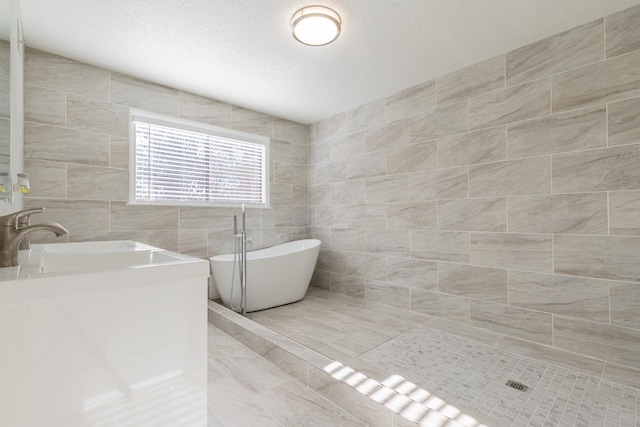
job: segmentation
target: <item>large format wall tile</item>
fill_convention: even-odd
[[[128,200],[129,194],[129,171],[125,170],[107,168],[82,165],[68,164],[67,169],[67,197],[71,199],[101,200],[124,201]]]
[[[348,181],[342,181],[330,184],[331,191],[330,192],[330,204],[359,204],[364,203],[364,180],[350,180]]]
[[[350,135],[349,136],[332,141],[330,145],[330,157],[332,160],[345,158],[364,154],[364,135],[361,131]]]
[[[640,329],[640,316],[637,314],[640,313],[640,286],[636,283],[610,282],[610,294],[611,324],[631,328]]]
[[[480,199],[466,199],[444,200],[438,201],[438,228],[442,230],[490,231],[507,231],[507,202],[506,198],[484,198]]]
[[[633,144],[640,142],[640,98],[633,99],[612,103],[608,105],[608,146]]]
[[[69,200],[43,199],[25,199],[24,208],[36,208],[45,207],[45,212],[41,214],[33,215],[32,222],[46,222],[53,221],[62,224],[72,235],[77,233],[88,232],[105,232],[109,231],[109,201],[103,201]]]
[[[447,198],[464,198],[468,197],[468,167],[461,167],[459,168],[441,169],[416,173],[411,175],[410,184],[411,200],[423,200]]]
[[[429,141],[418,144],[411,144],[390,149],[387,151],[386,164],[387,174],[409,173],[433,169],[437,168],[437,146],[435,141]]]
[[[120,105],[77,96],[68,94],[67,99],[67,127],[80,130],[84,130],[124,137],[127,137],[129,133],[129,108],[125,106]]]
[[[606,33],[606,51],[607,57],[610,57],[640,50],[640,28],[638,25],[640,18],[640,6],[636,6],[605,17]]]
[[[603,236],[557,235],[554,239],[554,257],[555,273],[636,282],[640,282],[640,237]]]
[[[552,318],[551,314],[543,313],[522,308],[474,300],[471,300],[470,311],[471,325],[481,327],[496,332],[548,345],[552,344]]]
[[[346,122],[347,126],[346,128],[347,132],[354,132],[362,129],[376,126],[385,122],[385,100],[377,100],[360,106],[346,112]]]
[[[31,189],[29,193],[29,197],[60,198],[65,198],[67,194],[67,164],[56,162],[40,161],[25,159],[24,164],[24,170],[29,176]],[[128,182],[124,184],[126,189]]]
[[[383,151],[377,151],[360,156],[349,158],[346,163],[346,179],[352,179],[366,178],[384,175],[386,172],[386,153]]]
[[[386,210],[387,226],[388,229],[437,229],[437,201],[427,201],[425,202],[411,202],[389,203]]]
[[[130,150],[128,138],[113,136],[109,136],[109,161],[108,166],[113,168],[128,169],[129,167]],[[77,161],[80,163],[87,163],[83,161]],[[93,150],[89,150],[90,154]]]
[[[509,158],[517,158],[559,153],[603,147],[607,145],[607,120],[605,107],[595,107],[557,114],[538,119],[508,125],[508,139],[507,143]]]
[[[470,259],[472,264],[493,267],[507,268],[519,270],[553,273],[552,240],[551,235],[537,234],[493,233],[471,233],[470,240]]]
[[[554,346],[568,350],[581,353],[607,361],[636,368],[640,367],[640,331],[606,324],[554,316]]]
[[[110,208],[110,214],[111,222],[110,226],[112,231],[129,230],[149,230],[178,229],[179,208],[170,206],[127,206],[126,203],[118,202],[112,202]]]
[[[640,388],[640,369],[635,369],[628,367],[607,362],[602,373],[602,378],[611,381],[630,386],[636,388]]]
[[[9,41],[5,40],[0,40],[0,79],[9,80],[10,78],[10,46]]]
[[[469,99],[469,130],[475,130],[543,116],[550,113],[551,82],[547,79],[524,84],[474,98]]]
[[[409,175],[393,175],[395,176],[390,176],[371,178],[366,179],[365,184],[365,197],[368,202],[374,201],[377,202],[394,202],[409,201],[409,188],[410,179]]]
[[[364,252],[366,248],[366,234],[365,230],[357,229],[350,229],[334,228],[336,229],[331,229],[330,240],[332,250],[355,252]]]
[[[475,165],[471,165],[469,171],[469,197],[483,197],[517,195],[549,194],[551,189],[551,163],[549,157],[538,157],[524,159]]]
[[[410,232],[407,230],[369,230],[366,237],[366,251],[372,253],[393,256],[401,256],[408,257],[410,254]]]
[[[536,310],[594,321],[609,322],[609,282],[604,280],[546,274],[512,271],[509,275],[509,304]]]
[[[539,233],[590,234],[608,234],[607,193],[583,193],[581,194],[569,194],[542,196],[510,197],[508,201],[508,223],[510,232]]]
[[[640,51],[617,57],[573,70],[554,76],[552,80],[553,102],[553,111],[557,112],[622,100],[628,98],[640,96]]]
[[[411,306],[411,302],[410,289],[406,287],[394,285],[384,282],[368,280],[365,285],[365,299],[383,304],[388,305],[402,309],[409,310]]]
[[[507,270],[458,264],[438,263],[439,287],[439,291],[465,297],[488,301],[506,303],[508,298],[507,274]]]
[[[468,110],[466,102],[461,102],[432,110],[428,112],[412,117],[410,130],[411,134],[411,141],[416,142],[467,132],[468,128]]]
[[[470,303],[468,298],[461,297],[418,289],[411,289],[411,310],[421,313],[463,323],[469,323]]]
[[[46,124],[61,126],[65,126],[66,116],[66,93],[31,85],[24,85],[24,117],[25,121],[31,121]]]
[[[134,78],[118,73],[112,72],[110,83],[110,101],[114,103],[127,105],[127,106],[173,116],[178,116],[178,90]]]
[[[640,236],[640,190],[633,191],[609,192],[609,216],[610,234],[615,235],[635,235]]]
[[[507,84],[509,86],[533,80],[602,60],[604,55],[604,19],[594,21],[517,49],[507,54],[506,61]]]
[[[56,161],[101,166],[109,166],[109,135],[80,131],[35,123],[25,122],[24,133],[24,155],[25,159]],[[127,140],[126,154],[128,159],[129,152]]]
[[[497,127],[445,138],[437,140],[438,167],[442,168],[460,166],[479,163],[483,163],[506,160],[506,127]]]
[[[186,92],[180,91],[178,95],[178,107],[181,118],[208,124],[211,125],[224,127],[228,128],[232,128],[232,106],[226,103]]]
[[[232,129],[264,136],[271,137],[273,133],[274,123],[274,118],[266,114],[236,106],[232,106]]]
[[[503,55],[478,63],[446,75],[438,79],[436,83],[437,87],[437,101],[438,105],[442,105],[466,100],[472,97],[482,95],[495,90],[504,88],[505,82],[505,57]]]
[[[316,165],[316,183],[321,184],[337,182],[342,181],[346,179],[347,167],[345,160],[334,160],[327,162],[323,162]]]
[[[409,120],[398,120],[381,127],[370,130],[365,132],[365,149],[367,152],[380,150],[405,145],[410,143],[410,125]]]
[[[27,48],[25,56],[24,73],[24,83],[59,90],[73,94],[107,101],[109,96],[109,71],[35,49]]]
[[[429,231],[411,231],[411,257],[439,261],[460,262],[469,263],[469,233],[465,232]]]
[[[387,98],[385,101],[386,121],[391,121],[409,116],[435,107],[435,81],[431,80],[424,83],[409,88]]]
[[[553,156],[552,161],[552,184],[554,193],[562,193],[640,189],[640,145],[631,145],[627,146],[599,149],[570,154]]]
[[[398,257],[387,257],[386,272],[386,281],[397,285],[428,290],[437,290],[438,286],[438,263],[424,260]]]

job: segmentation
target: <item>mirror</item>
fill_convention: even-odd
[[[9,30],[10,26],[10,9],[8,0],[2,0],[0,3],[0,172],[10,173],[10,65],[10,34]]]

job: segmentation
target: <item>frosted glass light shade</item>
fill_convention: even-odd
[[[306,45],[313,46],[321,46],[326,45],[336,40],[340,33],[341,29],[341,18],[335,11],[329,8],[321,6],[307,6],[296,11],[292,17],[291,24],[293,37],[298,41]]]

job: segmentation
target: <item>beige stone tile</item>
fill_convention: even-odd
[[[369,130],[365,133],[365,148],[366,152],[382,150],[405,145],[410,143],[410,125],[409,120],[398,120],[377,128]]]
[[[401,256],[408,257],[410,254],[410,230],[369,230],[366,235],[366,252],[391,256]]]
[[[310,282],[310,287],[316,287],[321,289],[330,290],[331,288],[331,282],[330,277],[331,273],[321,270],[315,269]]]
[[[507,202],[506,198],[485,198],[481,199],[472,199],[438,200],[438,229],[443,230],[489,231],[499,232],[503,232],[507,231]]]
[[[406,310],[410,310],[410,289],[406,287],[391,284],[386,282],[367,280],[365,287],[365,299],[371,301],[385,305],[387,305]]]
[[[614,325],[638,329],[640,329],[640,316],[637,315],[640,311],[640,285],[634,283],[614,282],[610,282],[610,296],[611,324]]]
[[[543,313],[517,307],[510,306],[502,304],[497,304],[483,301],[471,300],[470,311],[471,325],[484,328],[494,332],[500,333],[544,344],[551,345],[552,341],[552,318],[551,314]]]
[[[173,116],[178,116],[178,90],[146,81],[138,79],[119,73],[111,72],[110,89],[110,100],[111,102],[145,110]]]
[[[234,130],[238,130],[258,135],[269,137],[273,136],[274,118],[266,114],[243,108],[236,106],[232,106],[232,127]]]
[[[507,85],[510,86],[537,79],[599,61],[604,60],[604,19],[599,19],[589,23],[579,26],[512,51],[507,54],[506,61]]]
[[[129,192],[129,171],[125,170],[72,164],[68,164],[67,169],[67,197],[71,199],[100,200],[124,201],[128,200]]]
[[[364,154],[364,133],[360,132],[357,132],[342,138],[331,141],[330,150],[330,156],[331,160],[337,160]]]
[[[0,40],[0,79],[9,80],[10,78],[10,46],[9,41],[5,40]]]
[[[387,220],[386,211],[386,205],[382,204],[375,204],[369,203],[365,205],[355,205],[349,206],[349,209],[343,213],[346,220],[346,226],[350,228],[367,229],[385,229]]]
[[[291,162],[306,165],[308,162],[308,153],[306,145],[293,143],[292,146],[292,151],[291,158],[292,156]]]
[[[228,128],[232,128],[232,105],[208,98],[186,92],[178,91],[178,105],[179,117],[185,119],[217,126]]]
[[[129,159],[130,155],[129,138],[110,136],[109,141],[109,167],[114,168],[129,169]]]
[[[637,24],[640,19],[640,6],[635,6],[605,17],[606,35],[606,51],[607,57],[611,57],[635,51],[640,49],[640,30]]]
[[[24,170],[29,176],[31,190],[28,195],[30,197],[58,198],[66,198],[67,194],[67,165],[63,163],[31,160],[25,159],[24,164]]]
[[[66,94],[59,91],[26,84],[24,87],[24,119],[27,121],[60,126],[65,126],[66,114]]]
[[[360,228],[365,228],[363,227],[355,227],[351,225],[345,215],[349,212],[346,205],[336,205],[334,206],[318,206],[315,210],[315,224],[310,224],[320,227],[337,227]]]
[[[123,137],[127,137],[129,132],[129,108],[124,106],[88,98],[67,94],[67,127],[74,129],[83,130],[113,135]]]
[[[110,211],[110,223],[111,231],[138,230],[149,230],[178,229],[179,208],[170,206],[127,206],[127,204],[122,202],[111,202]]]
[[[365,185],[365,180],[351,180],[349,181],[344,181],[331,184],[330,200],[331,204],[360,204],[364,203]]]
[[[329,205],[331,202],[331,184],[323,184],[319,185],[309,185],[309,206],[324,205]]]
[[[476,265],[552,273],[553,269],[552,248],[552,235],[536,234],[490,233],[471,233],[470,240],[470,262]]]
[[[241,215],[239,209],[216,208],[202,207],[189,207],[183,206],[179,208],[179,223],[181,229],[233,229],[233,215]],[[254,218],[247,216],[247,227],[252,228],[259,226],[259,222]],[[247,214],[251,215],[252,210],[247,210]]]
[[[104,232],[100,231],[82,232],[74,233],[69,236],[69,242],[101,241],[131,240],[146,244],[148,243],[148,232],[144,231],[139,231],[134,231]]]
[[[410,197],[410,175],[395,175],[391,176],[368,178],[365,181],[365,196],[367,203],[373,203],[396,202],[408,201]]]
[[[410,131],[411,141],[416,143],[427,140],[468,132],[468,109],[467,102],[460,102],[425,112],[411,118]]]
[[[602,236],[556,235],[554,239],[554,256],[555,272],[560,273],[581,276],[627,281],[640,282],[640,237]]]
[[[468,197],[468,184],[469,180],[468,173],[468,167],[460,167],[458,168],[453,168],[433,170],[411,174],[411,200],[424,200],[450,198],[464,198]]]
[[[316,164],[316,184],[323,184],[341,181],[344,181],[347,177],[347,164],[345,160],[335,160],[331,161]]]
[[[507,351],[567,368],[584,372],[597,378],[601,376],[605,364],[603,361],[544,345],[508,336],[504,336],[495,346]]]
[[[96,99],[107,101],[109,94],[109,71],[39,50],[27,48],[25,52],[24,77],[25,83],[42,87],[58,90]]]
[[[428,291],[415,288],[411,290],[411,311],[463,323],[469,323],[470,309],[469,299],[467,298],[436,292]]]
[[[437,262],[428,261],[417,259],[397,257],[387,257],[386,262],[386,278],[387,282],[397,285],[416,288],[420,288],[426,290],[437,290],[438,284],[438,266]]]
[[[460,262],[469,263],[469,233],[465,232],[433,231],[417,231],[415,230],[411,232],[411,258],[417,258],[438,261]]]
[[[608,146],[624,145],[637,143],[640,139],[640,97],[628,100],[612,103],[608,105]]]
[[[611,381],[633,387],[637,389],[640,388],[640,369],[636,369],[620,365],[608,362],[605,365],[604,370],[602,374],[602,378]]]
[[[387,150],[386,161],[386,168],[388,174],[408,173],[422,171],[437,168],[437,145],[435,141],[430,141],[418,144],[411,144],[398,147]]]
[[[291,205],[291,198],[292,186],[289,184],[278,183],[272,182],[269,189],[270,191],[270,196],[269,201],[271,206],[282,205]]]
[[[437,201],[427,201],[425,202],[412,202],[390,203],[386,205],[387,229],[429,229],[433,230],[437,229]]]
[[[553,105],[553,112],[565,111],[578,108],[602,104],[640,96],[640,52],[635,52],[559,74],[552,77]]]
[[[601,107],[594,107],[563,113],[555,114],[541,118],[508,125],[507,130],[508,137],[507,146],[509,159],[559,153],[598,148],[606,146],[607,136],[607,128],[606,107]]]
[[[470,98],[488,93],[505,87],[505,56],[501,55],[454,72],[437,79],[437,102],[439,106],[453,102],[464,101]]]
[[[274,227],[306,227],[308,224],[308,212],[306,207],[294,206],[273,206],[274,222]]]
[[[549,78],[511,87],[485,95],[469,99],[469,130],[475,130],[502,125],[520,120],[530,119],[546,115],[551,112],[551,86]]]
[[[385,99],[385,103],[386,119],[388,122],[400,119],[434,108],[436,103],[435,90],[436,87],[435,80],[428,81],[404,90]]]
[[[492,268],[480,267],[458,264],[441,263],[438,264],[439,284],[439,291],[460,296],[488,301],[506,303],[508,298],[507,274],[507,270]]]
[[[583,193],[581,194],[568,194],[540,196],[510,197],[508,201],[508,223],[510,232],[537,233],[591,234],[608,234],[607,193]]]
[[[607,361],[635,368],[640,367],[640,330],[624,328],[607,324],[567,318],[559,316],[554,316],[554,346],[567,350],[576,352]]]
[[[597,191],[629,190],[640,189],[640,168],[637,167],[640,161],[640,144],[627,146],[592,150],[585,152],[553,156],[552,161],[552,184],[554,193],[563,193]]]
[[[291,144],[290,142],[280,140],[271,138],[270,140],[269,153],[269,159],[273,161],[284,162],[291,162],[292,157]]]
[[[357,298],[364,298],[365,294],[365,279],[361,277],[349,276],[335,273],[331,273],[331,292],[332,292]]]
[[[367,178],[374,177],[386,174],[386,153],[383,151],[379,151],[347,159],[346,164],[346,179],[352,179]]]
[[[346,253],[345,268],[345,274],[375,280],[385,280],[386,273],[385,264],[385,257],[380,255],[374,254]]]
[[[344,135],[346,128],[346,112],[340,113],[320,121],[315,124],[316,134],[316,142],[318,142],[336,138]]]
[[[295,164],[288,162],[282,162],[272,161],[272,182],[281,183],[285,183],[295,185],[307,185],[307,169],[305,165]]]
[[[207,230],[191,230],[181,229],[179,232],[178,242],[179,252],[186,255],[197,257],[206,258],[208,254],[208,234]]]
[[[549,194],[551,190],[551,162],[548,156],[523,159],[469,166],[469,197],[488,197],[497,196],[520,195]]]
[[[178,252],[179,250],[179,233],[177,229],[175,230],[150,230],[148,233],[148,244],[171,251]]]
[[[331,229],[330,236],[330,242],[332,250],[354,252],[365,252],[366,246],[366,234],[365,230],[359,229],[344,229],[341,228],[337,229]]]
[[[433,318],[426,321],[424,325],[430,328],[438,330],[459,336],[473,341],[492,346],[499,342],[504,336],[481,328],[477,328],[466,324],[459,323],[439,318]]]
[[[349,133],[364,129],[378,126],[385,123],[385,101],[382,99],[373,101],[355,108],[346,112],[346,129]]]
[[[24,205],[25,209],[45,207],[45,213],[34,215],[30,218],[32,223],[49,222],[57,222],[63,225],[72,234],[83,232],[105,232],[109,231],[109,202],[103,201],[67,200],[45,199],[33,199],[25,198]]]
[[[307,145],[309,137],[309,126],[280,118],[274,117],[274,130],[273,137],[294,143],[298,145],[305,146]]]
[[[249,394],[231,378],[226,378],[209,385],[207,399],[209,410],[213,411],[223,426],[230,425],[258,425],[268,427],[275,427],[280,426],[280,423],[270,416],[258,403],[254,401],[255,397]]]
[[[208,230],[208,239],[207,256],[209,257],[219,255],[235,253],[235,242],[233,236],[233,229],[229,228],[228,230]],[[175,243],[178,244],[178,236],[176,235],[175,239],[176,239]],[[150,239],[151,237],[151,232],[150,233]]]
[[[109,166],[109,137],[105,135],[28,122],[24,124],[24,153],[25,159],[38,160],[44,160],[75,163],[99,166]]]
[[[640,191],[631,191],[609,192],[609,232],[613,235],[640,235]]]
[[[609,282],[603,280],[515,271],[510,271],[509,276],[509,304],[517,306],[567,316],[602,322],[609,322]]]
[[[438,161],[438,167],[451,167],[506,160],[506,127],[496,127],[440,139],[437,141]]]

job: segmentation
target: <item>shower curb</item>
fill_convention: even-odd
[[[485,424],[492,425],[491,421],[467,414],[454,414],[455,420],[445,414],[446,406],[432,399],[416,399],[348,367],[246,318],[213,301],[208,301],[208,322],[281,369],[292,377],[368,426],[394,427],[417,426],[479,427]]]

